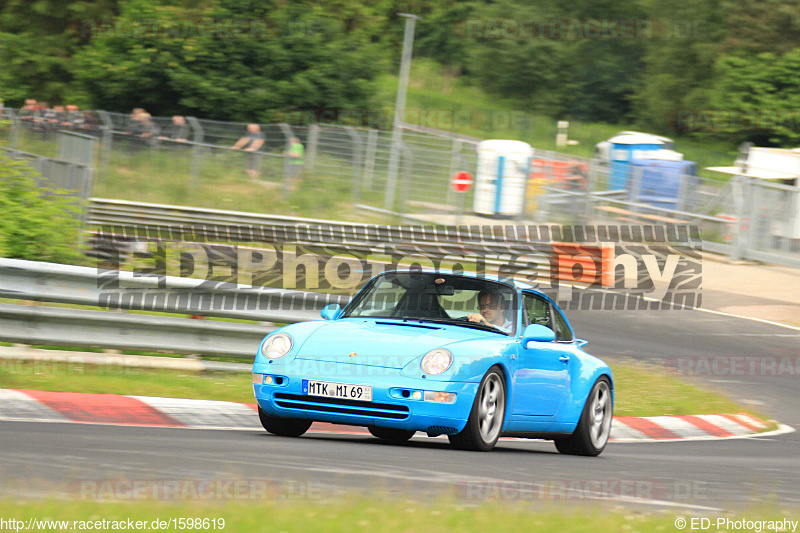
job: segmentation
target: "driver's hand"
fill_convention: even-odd
[[[486,320],[482,315],[477,313],[472,313],[474,314],[469,314],[467,318],[470,322],[474,322],[487,324]]]

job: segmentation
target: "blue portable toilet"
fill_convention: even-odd
[[[610,139],[611,149],[611,169],[608,186],[608,190],[629,189],[630,163],[637,160],[653,158],[657,152],[662,151],[665,147],[664,138],[649,134],[636,132],[631,132],[618,135]]]
[[[690,210],[693,206],[691,201],[698,186],[698,178],[696,174],[696,163],[692,161],[676,161],[650,160],[644,159],[630,162],[629,198],[633,201],[667,209],[680,210]]]

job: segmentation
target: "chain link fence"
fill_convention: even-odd
[[[98,111],[86,113],[79,133],[91,132],[99,141],[99,148],[79,159],[81,164],[94,157],[98,170],[93,195],[115,198],[116,182],[124,180],[130,198],[149,202],[168,189],[191,205],[203,205],[201,194],[219,195],[244,183],[258,183],[267,202],[272,198],[287,198],[302,174],[307,179],[298,186],[311,187],[349,209],[446,224],[495,222],[490,218],[473,216],[477,186],[464,193],[456,193],[449,182],[460,170],[476,174],[480,139],[405,123],[395,146],[392,131],[328,124],[298,126],[283,124],[258,124],[263,143],[255,153],[232,149],[248,131],[248,124],[192,118],[156,117]],[[766,259],[780,263],[800,266],[798,187],[736,177],[709,178],[695,172],[674,172],[667,178],[654,176],[650,168],[633,165],[623,183],[613,175],[609,162],[534,148],[520,193],[524,195],[518,213],[498,218],[520,223],[602,224],[694,224],[700,226],[708,249],[738,258]],[[75,148],[57,142],[58,136],[43,124],[4,109],[0,138],[8,147],[53,158],[68,158]],[[289,156],[293,137],[305,147],[302,160]]]

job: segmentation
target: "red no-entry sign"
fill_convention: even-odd
[[[461,172],[455,173],[451,181],[451,185],[455,191],[461,193],[469,191],[473,183],[473,178],[471,174],[467,172]]]

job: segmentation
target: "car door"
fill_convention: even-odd
[[[523,327],[529,324],[542,324],[556,331],[556,340],[549,342],[530,342],[527,347],[521,343],[518,349],[518,360],[515,372],[515,392],[511,415],[544,416],[554,416],[566,395],[569,384],[569,364],[573,346],[571,332],[560,312],[546,299],[536,294],[523,292]]]

